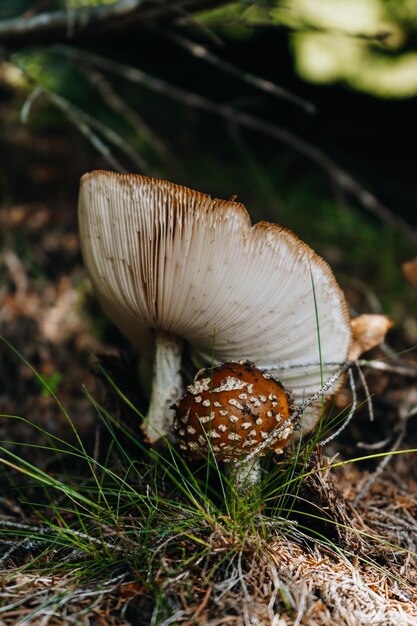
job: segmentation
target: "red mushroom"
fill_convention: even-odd
[[[275,380],[271,375],[256,368],[253,363],[247,362],[230,362],[211,368],[200,370],[180,400],[175,404],[174,431],[181,451],[190,459],[207,458],[211,452],[219,461],[232,462],[243,459],[267,439],[272,431],[278,430],[278,435],[270,445],[263,448],[262,455],[271,450],[280,453],[290,438],[293,426],[290,420],[292,407],[290,396],[281,383]],[[234,468],[234,481],[239,491],[247,483],[258,483],[260,475],[259,459],[257,458],[250,467],[243,465],[241,472]]]
[[[232,362],[199,371],[192,384],[188,386],[185,393],[175,406],[174,430],[181,450],[191,459],[204,458],[212,451],[218,460],[228,461],[245,456],[265,440],[271,431],[286,422],[286,426],[277,442],[273,444],[273,450],[280,452],[289,439],[292,431],[292,424],[288,421],[290,417],[290,396],[283,386],[270,375],[256,368],[253,363],[247,362]]]

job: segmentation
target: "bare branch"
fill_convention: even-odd
[[[120,0],[114,4],[80,8],[72,10],[60,10],[42,13],[34,16],[13,18],[0,21],[0,44],[6,44],[12,46],[22,46],[45,42],[55,42],[88,36],[96,36],[105,31],[132,27],[139,21],[141,26],[174,18],[184,14],[184,12],[201,10],[226,3],[226,0]]]
[[[132,15],[143,4],[144,0],[121,0],[115,4],[95,7],[83,8],[72,10],[61,10],[45,13],[26,18],[19,17],[0,21],[0,42],[6,43],[10,40],[16,41],[20,38],[24,39],[29,36],[32,42],[43,35],[52,33],[56,36],[61,36],[65,39],[73,37],[83,31],[89,31],[92,27],[97,28],[110,20],[114,21]]]
[[[380,371],[382,371],[400,375],[401,376],[413,378],[417,378],[417,367],[411,364],[405,362],[401,364],[395,364],[389,363],[385,361],[379,360],[360,360],[357,365],[364,367]]]

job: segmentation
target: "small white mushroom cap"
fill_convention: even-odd
[[[252,225],[245,207],[240,203],[220,200],[165,181],[134,175],[97,171],[82,176],[79,204],[80,235],[84,261],[98,297],[106,313],[130,340],[139,348],[151,328],[168,331],[188,340],[198,354],[211,358],[213,346],[216,362],[248,359],[262,369],[271,370],[293,394],[295,401],[300,402],[314,394],[325,380],[347,359],[351,342],[350,318],[344,296],[327,263],[291,232],[277,225],[262,222]],[[334,393],[341,381],[327,393]]]

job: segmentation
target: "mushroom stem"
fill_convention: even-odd
[[[182,339],[176,335],[162,330],[155,330],[155,355],[150,402],[147,416],[142,425],[142,429],[149,443],[153,444],[161,438],[172,434],[172,413],[170,407],[182,393],[182,379],[180,374],[182,350]]]
[[[261,481],[261,465],[260,458],[256,458],[250,463],[243,463],[236,465],[232,460],[227,467],[227,473],[236,491],[240,496],[257,490]]]

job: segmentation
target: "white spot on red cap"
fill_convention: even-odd
[[[205,424],[214,419],[214,414],[213,412],[209,414],[211,415],[201,416],[199,416],[198,419],[201,424]]]
[[[229,399],[228,402],[231,406],[233,406],[238,409],[241,410],[243,410],[243,405],[236,400],[232,398],[233,399]]]
[[[243,448],[246,447],[255,445],[257,442],[257,440],[255,439],[248,439],[244,441],[242,445]]]
[[[243,389],[247,386],[247,383],[243,380],[231,376],[227,376],[226,378],[222,380],[220,385],[214,389],[213,388],[213,392],[218,393],[232,391],[237,391]]]
[[[197,396],[201,394],[202,392],[207,391],[210,389],[210,385],[211,377],[206,377],[208,378],[198,379],[193,382],[193,384],[189,385],[187,389],[193,396]]]

